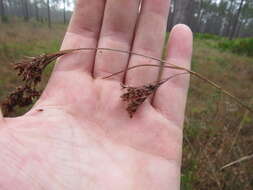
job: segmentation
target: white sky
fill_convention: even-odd
[[[73,11],[74,9],[74,3],[69,4],[71,5],[66,4],[66,10]],[[60,3],[59,6],[60,9],[63,9],[64,7],[63,3]]]

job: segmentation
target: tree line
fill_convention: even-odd
[[[253,0],[171,0],[171,9],[168,24],[168,31],[170,31],[173,26],[178,23],[183,23],[189,25],[194,32],[214,34],[230,38],[231,39],[239,37],[253,37]],[[51,27],[52,20],[59,22],[67,23],[71,15],[71,11],[65,8],[74,3],[75,0],[0,0],[0,10],[2,22],[7,22],[9,17],[13,16],[22,17],[27,22],[32,18],[42,22],[47,22],[49,27]]]
[[[253,0],[172,0],[172,5],[170,15],[169,15],[171,19],[168,24],[168,30],[172,29],[172,26],[178,23],[184,23],[190,26],[194,32],[204,33],[208,33],[222,36],[227,37],[231,39],[239,37],[253,37]]]
[[[25,22],[27,22],[32,19],[36,19],[39,22],[47,22],[50,29],[52,25],[52,21],[56,22],[60,22],[67,23],[71,15],[71,11],[67,10],[66,7],[67,7],[72,3],[74,3],[73,0],[0,0],[0,10],[1,18],[2,22],[8,22],[8,18],[15,16],[18,17],[22,17]]]

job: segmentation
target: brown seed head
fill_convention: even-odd
[[[122,86],[126,91],[121,97],[123,101],[127,103],[127,107],[126,109],[129,114],[130,118],[132,118],[134,114],[137,110],[140,105],[152,94],[154,93],[156,89],[161,85],[158,84],[148,84],[150,85],[146,85],[139,87],[132,87]]]
[[[27,84],[34,85],[34,86],[38,84],[41,81],[42,73],[45,67],[52,62],[62,55],[62,53],[58,53],[60,54],[55,54],[49,55],[43,54],[39,56],[35,57],[30,57],[18,63],[14,64],[14,69],[18,71],[18,75],[21,76],[26,83]]]

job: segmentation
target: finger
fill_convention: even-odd
[[[140,1],[138,0],[123,0],[119,1],[113,0],[108,0],[106,4],[104,17],[98,47],[103,48],[109,48],[121,50],[130,50],[134,33],[135,26],[138,14],[139,7]],[[122,54],[117,52],[107,51],[98,51],[96,58],[94,70],[94,77],[101,77],[117,72],[126,68],[128,62],[129,56],[128,54]],[[113,78],[115,79],[122,80],[122,75],[118,75]]]
[[[175,78],[170,80],[166,83],[160,87],[156,93],[153,104],[156,109],[161,113],[168,119],[174,122],[176,125],[181,126],[183,125],[184,116],[186,100],[189,82],[189,75],[180,75]],[[167,61],[178,66],[190,69],[190,66],[192,54],[192,42],[193,44],[192,33],[188,26],[182,25],[177,25],[172,29],[169,40],[168,45],[168,52]],[[162,78],[166,78],[182,72],[183,71],[168,69],[164,69],[162,76]]]
[[[168,14],[170,1],[168,0],[143,0],[140,17],[133,46],[133,51],[142,54],[155,57],[161,57],[163,49],[163,44],[164,44],[167,21]],[[137,86],[140,85],[155,81],[159,72],[159,68],[150,68],[140,68],[132,70],[127,73],[127,82],[128,84]],[[158,64],[157,62],[141,57],[133,55],[130,60],[129,67],[138,65],[143,64]]]
[[[104,11],[105,0],[78,0],[76,7],[66,34],[61,48],[62,50],[66,49],[85,48],[95,48],[97,47],[99,32],[100,34],[102,20]],[[93,66],[95,55],[95,51],[80,51],[80,52],[65,56],[61,58],[54,71],[74,71],[72,70],[84,71],[90,73]]]
[[[54,69],[47,86],[39,100],[37,105],[43,104],[52,105],[82,105],[77,102],[80,102],[82,98],[80,94],[85,86],[89,86],[89,82],[91,81],[91,68],[93,67],[95,56],[95,51],[81,51],[75,53],[64,56],[59,60]],[[61,49],[89,48],[95,48],[97,47],[99,32],[100,34],[100,28],[104,11],[105,0],[78,0],[76,6],[75,10],[63,42]]]

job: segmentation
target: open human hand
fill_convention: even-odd
[[[122,81],[131,86],[137,86],[156,81],[158,74],[158,68],[140,68],[128,72],[126,76],[118,75],[108,79],[102,79],[103,77],[131,66],[143,64],[157,64],[157,62],[138,56],[106,51],[81,51],[70,55],[67,55],[58,60],[48,84],[41,97],[32,109],[25,115],[15,118],[0,118],[0,169],[0,189],[9,190],[38,190],[42,189],[53,190],[76,189],[119,190],[152,190],[175,190],[180,188],[180,169],[182,145],[182,129],[189,78],[185,76],[180,76],[169,81],[159,88],[152,101],[146,101],[139,108],[134,117],[130,118],[121,99],[122,90],[120,85]],[[161,57],[163,51],[169,6],[169,0],[143,0],[140,7],[140,0],[79,0],[64,40],[62,45],[62,49],[103,47],[137,52],[148,56]],[[169,40],[167,61],[189,69],[192,51],[192,34],[189,28],[184,25],[179,25],[173,28]],[[164,70],[163,77],[172,75],[179,71]]]

